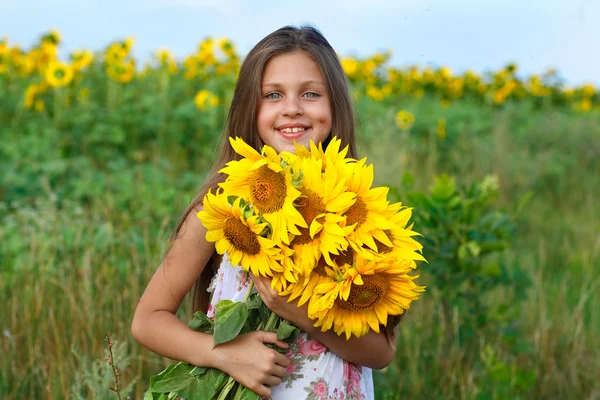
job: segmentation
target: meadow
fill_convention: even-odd
[[[420,263],[418,283],[428,288],[400,325],[396,360],[386,369],[374,372],[377,399],[600,399],[600,205],[600,91],[591,85],[566,86],[554,70],[523,78],[515,64],[481,75],[468,71],[457,75],[445,67],[396,67],[388,65],[389,53],[378,53],[363,59],[342,56],[342,64],[350,82],[358,119],[359,152],[375,165],[375,184],[389,186],[391,196],[412,207],[415,230],[422,233],[426,263]],[[107,361],[106,333],[111,332],[115,364],[122,370],[120,396],[141,399],[151,377],[171,362],[139,346],[131,336],[130,323],[139,297],[162,258],[177,219],[202,184],[215,153],[242,57],[230,40],[205,38],[184,60],[177,60],[166,50],[159,50],[144,64],[132,57],[132,39],[113,42],[100,51],[81,50],[62,61],[56,56],[62,38],[54,30],[41,36],[38,44],[25,50],[0,40],[0,292],[0,394],[3,399],[110,399],[118,396],[108,388],[115,377]],[[189,318],[189,310],[182,306],[179,316]]]

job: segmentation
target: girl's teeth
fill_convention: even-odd
[[[281,129],[280,128],[281,132],[290,133],[294,133],[301,132],[305,130],[305,128],[299,127],[295,127],[293,128],[285,128]]]

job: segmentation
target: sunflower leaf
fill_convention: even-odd
[[[240,400],[257,400],[261,398],[262,397],[246,387],[244,387],[240,395],[241,396],[237,398]]]
[[[215,312],[213,340],[215,346],[219,344],[227,342],[237,337],[244,326],[248,317],[249,311],[248,306],[246,302],[233,302],[229,300],[222,300],[217,303]]]
[[[189,322],[188,326],[195,331],[199,331],[213,335],[214,331],[214,321],[207,317],[203,312],[197,312],[193,314],[193,319]]]
[[[287,321],[286,320],[282,320],[278,327],[276,331],[278,340],[285,340],[289,338],[295,334],[298,329],[298,328],[291,324]]]

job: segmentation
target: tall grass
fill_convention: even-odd
[[[478,346],[470,348],[455,337],[448,348],[443,331],[439,292],[431,286],[401,324],[396,361],[385,370],[375,372],[378,399],[421,398],[467,399],[478,398],[563,398],[592,399],[600,397],[600,309],[600,278],[596,272],[600,261],[600,208],[596,199],[600,196],[600,120],[595,115],[581,116],[555,111],[534,111],[523,107],[494,111],[467,103],[457,103],[445,111],[433,102],[405,103],[418,119],[413,131],[401,132],[392,125],[396,109],[367,102],[360,105],[360,149],[375,165],[376,183],[400,187],[404,172],[412,173],[417,188],[426,190],[436,175],[446,172],[465,184],[491,173],[498,175],[502,192],[496,206],[512,213],[518,221],[518,233],[513,245],[503,256],[503,261],[526,270],[530,285],[521,293],[501,289],[482,294],[482,302],[509,301],[519,305],[518,338],[503,332],[476,338]],[[173,225],[201,182],[202,172],[189,172],[192,162],[203,172],[210,158],[181,160],[181,147],[164,142],[135,161],[89,171],[70,171],[69,181],[95,188],[99,192],[85,201],[70,201],[68,193],[57,194],[65,181],[49,180],[43,170],[32,183],[42,188],[34,200],[1,206],[0,246],[3,266],[0,275],[0,313],[1,347],[0,393],[3,398],[57,399],[86,397],[86,393],[105,393],[102,398],[114,398],[107,379],[104,389],[93,390],[77,383],[84,371],[106,357],[104,337],[110,331],[114,340],[126,344],[119,348],[127,365],[122,378],[123,384],[137,380],[130,394],[135,399],[141,399],[149,377],[168,365],[168,361],[140,347],[130,336],[129,325],[138,299],[161,258]],[[40,138],[36,143],[34,132],[11,136],[14,147],[35,143],[41,151],[52,142]],[[432,115],[444,115],[448,122],[447,138],[441,142],[435,135],[436,118]],[[457,332],[464,317],[457,308],[452,309],[452,325]],[[428,285],[427,263],[422,265],[420,284]],[[528,192],[531,200],[519,211],[517,206]],[[86,376],[103,373],[92,369]]]

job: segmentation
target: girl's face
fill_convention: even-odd
[[[262,79],[261,98],[257,120],[258,131],[263,143],[272,147],[278,152],[283,151],[295,152],[294,141],[307,148],[311,139],[317,144],[325,141],[331,131],[332,117],[329,95],[325,81],[316,62],[307,54],[301,51],[295,51],[274,56],[266,65]]]

